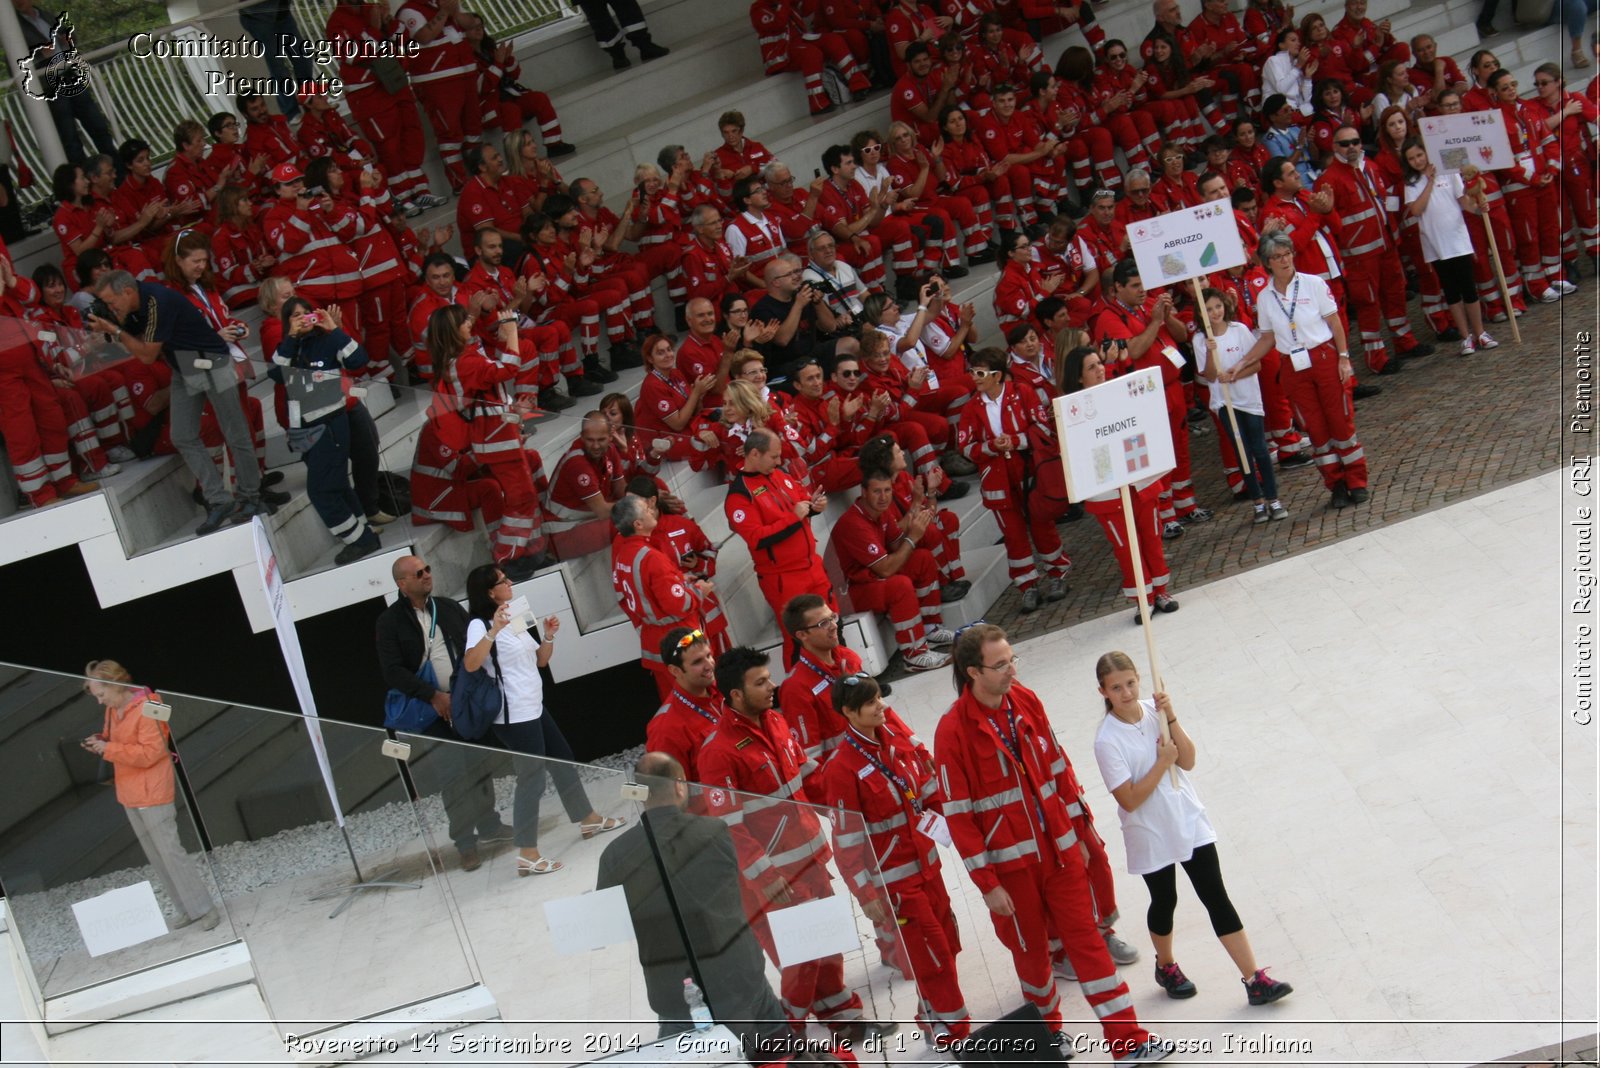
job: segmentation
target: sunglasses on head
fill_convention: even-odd
[[[873,677],[863,672],[846,675],[840,678],[839,685],[852,686],[862,684]]]
[[[696,629],[686,634],[678,640],[676,648],[680,650],[686,649],[695,643],[706,639],[706,635],[702,630]]]

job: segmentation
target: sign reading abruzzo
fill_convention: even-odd
[[[1226,200],[1212,202],[1130,223],[1127,228],[1131,249],[1140,271],[1141,279],[1148,290],[1244,264],[1247,260],[1231,204]]]
[[[1176,464],[1160,369],[1145,368],[1081,391],[1056,398],[1053,402],[1069,499],[1075,502],[1160,476]]]

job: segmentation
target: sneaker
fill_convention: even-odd
[[[1477,341],[1479,348],[1486,349],[1493,349],[1499,347],[1500,343],[1487,332],[1479,333]]]
[[[1476,348],[1472,339],[1467,338],[1460,341],[1459,356],[1464,357],[1472,355],[1476,352]]]
[[[1176,1052],[1176,1046],[1171,1042],[1152,1035],[1149,1039],[1135,1050],[1124,1060],[1117,1063],[1128,1068],[1136,1068],[1136,1066],[1156,1063],[1165,1059]]]
[[[1270,518],[1265,504],[1255,504],[1252,522],[1257,525],[1269,522]]]
[[[935,651],[924,646],[921,651],[904,655],[903,660],[908,670],[918,672],[937,669],[949,665],[951,657],[948,653]]]
[[[449,204],[449,198],[429,192],[425,192],[414,198],[413,203],[420,205],[424,210],[442,206]]]
[[[1051,577],[1046,584],[1043,599],[1047,602],[1055,602],[1065,599],[1069,588],[1064,577]]]
[[[398,206],[400,211],[408,218],[414,218],[421,215],[426,209],[416,199],[401,202]]]
[[[1207,522],[1214,518],[1214,514],[1212,511],[1202,507],[1198,507],[1183,517],[1179,520],[1186,525],[1198,524]]]
[[[122,469],[119,463],[109,461],[92,473],[92,478],[97,480],[114,476],[120,473]]]
[[[139,457],[129,448],[123,445],[115,445],[106,450],[107,458],[111,461],[119,464],[132,462]]]
[[[1041,595],[1036,585],[1023,592],[1020,611],[1024,613],[1032,613],[1040,607],[1041,601]]]
[[[1164,524],[1162,532],[1162,536],[1163,540],[1173,540],[1182,536],[1184,532],[1184,526],[1180,521],[1173,520]]]
[[[1176,599],[1171,597],[1164,593],[1156,593],[1154,600],[1154,609],[1163,613],[1169,613],[1176,612],[1180,606]]]
[[[1509,317],[1505,311],[1501,310],[1489,317],[1489,321],[1495,323],[1502,323],[1508,321]]]
[[[929,631],[926,635],[926,641],[931,645],[941,646],[953,644],[955,637],[953,630],[941,625]]]
[[[230,501],[209,508],[205,519],[196,529],[195,533],[199,536],[204,536],[214,532],[230,522],[239,507],[238,502]]]
[[[1197,990],[1195,986],[1184,974],[1175,961],[1164,966],[1156,965],[1154,973],[1156,983],[1166,991],[1169,998],[1176,999],[1185,999],[1195,996]]]
[[[1555,285],[1550,285],[1536,298],[1539,302],[1548,303],[1552,303],[1560,301],[1563,295],[1562,291],[1558,289]]]
[[[1052,961],[1052,971],[1057,978],[1075,982],[1077,978],[1075,971],[1069,959],[1064,955]]]
[[[1552,283],[1553,288],[1555,288],[1563,295],[1569,295],[1578,291],[1578,287],[1569,281],[1563,280],[1559,280]]]
[[[369,526],[377,528],[393,523],[397,521],[396,517],[380,510],[373,514],[367,515],[365,518]]]
[[[1290,514],[1286,508],[1278,501],[1273,501],[1269,506],[1271,519],[1274,521],[1281,521],[1289,518]]]
[[[1253,1006],[1269,1004],[1281,999],[1291,993],[1293,989],[1290,984],[1272,979],[1267,974],[1267,969],[1258,969],[1250,980],[1240,980],[1245,985],[1249,1004]]]
[[[1105,931],[1103,938],[1108,952],[1115,963],[1119,965],[1128,965],[1136,962],[1139,957],[1139,951],[1133,946],[1120,938],[1112,931]]]
[[[971,588],[971,584],[968,580],[962,579],[950,583],[941,590],[941,603],[953,603],[959,601],[967,595]]]
[[[1331,491],[1329,506],[1335,509],[1342,509],[1349,506],[1351,501],[1347,487],[1341,482],[1333,487]]]

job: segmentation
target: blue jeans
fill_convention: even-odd
[[[1558,17],[1564,24],[1571,41],[1575,44],[1581,42],[1584,28],[1589,15],[1595,13],[1600,0],[1560,0],[1559,4],[1552,10],[1550,24],[1554,24]]]
[[[511,753],[516,782],[513,804],[513,825],[515,844],[520,848],[537,848],[540,803],[544,791],[546,771],[556,780],[558,794],[569,818],[574,823],[579,822],[593,810],[573,763],[575,756],[547,707],[537,720],[507,724],[497,722],[492,726],[493,733]]]
[[[1264,428],[1264,417],[1235,408],[1235,414],[1248,456],[1250,470],[1242,472],[1245,489],[1252,499],[1271,501],[1277,499],[1278,495],[1274,472]],[[1227,420],[1226,408],[1219,412],[1225,425]]]
[[[296,49],[303,47],[301,34],[288,4],[275,0],[266,0],[238,12],[242,28],[265,48],[264,60],[271,78],[283,82],[292,78],[304,82],[317,77],[313,63],[303,54],[292,55],[286,60],[281,56],[280,37],[287,37],[296,42]],[[287,118],[293,118],[301,111],[294,93],[277,95],[280,112]]]

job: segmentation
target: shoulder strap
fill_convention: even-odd
[[[490,656],[495,668],[495,677],[500,695],[502,721],[505,725],[510,725],[509,714],[509,704],[505,689],[505,683],[498,658],[497,645],[497,638],[491,638],[491,647]]]

